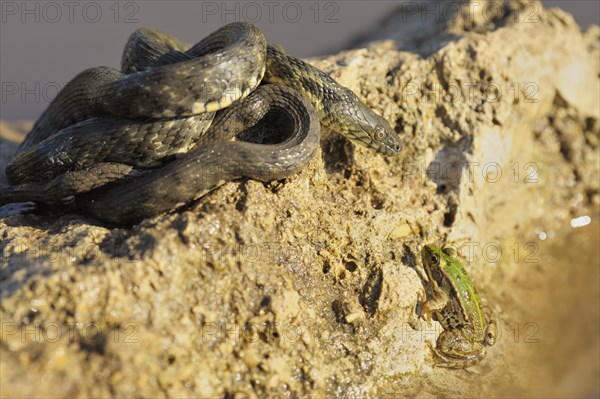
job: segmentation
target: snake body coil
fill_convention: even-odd
[[[232,23],[221,28],[190,48],[172,37],[154,30],[140,29],[132,34],[125,48],[120,71],[105,67],[92,68],[82,72],[65,86],[34,125],[5,171],[11,186],[0,188],[0,204],[23,201],[53,202],[74,194],[78,207],[100,220],[118,224],[128,224],[173,208],[199,197],[224,182],[244,177],[267,181],[283,178],[301,169],[309,162],[318,145],[319,123],[386,155],[397,154],[402,148],[400,139],[386,121],[362,103],[352,91],[339,85],[322,71],[267,44],[260,29],[245,23]]]

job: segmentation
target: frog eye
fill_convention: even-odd
[[[439,257],[437,255],[433,254],[431,257],[431,261],[435,264],[439,264]]]

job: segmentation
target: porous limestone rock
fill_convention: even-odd
[[[490,21],[475,13],[472,20],[431,26],[428,31],[402,28],[405,14],[391,15],[375,41],[361,38],[365,45],[311,62],[350,88],[391,123],[406,142],[403,157],[384,159],[334,133],[324,132],[319,152],[304,171],[284,180],[267,184],[247,180],[226,184],[185,209],[150,218],[129,229],[110,228],[74,212],[41,209],[23,213],[5,209],[0,219],[0,286],[1,290],[0,381],[3,397],[31,396],[314,397],[458,396],[549,395],[565,396],[592,394],[598,373],[598,304],[598,269],[594,262],[594,232],[579,237],[561,227],[577,216],[592,215],[596,229],[599,200],[598,137],[599,27],[582,32],[571,16],[559,10],[539,10],[535,24],[524,22],[516,1],[502,5],[503,14]],[[424,243],[467,240],[467,269],[497,316],[502,336],[474,372],[434,368],[432,354],[425,341],[434,341],[441,327],[416,320],[415,305],[422,286],[419,252]],[[2,164],[6,163],[27,128],[2,122]],[[398,37],[389,32],[402,32],[402,41],[383,40]]]

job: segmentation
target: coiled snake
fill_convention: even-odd
[[[11,186],[0,188],[0,204],[25,201],[54,202],[73,195],[76,206],[99,220],[115,224],[130,224],[197,199],[224,182],[246,177],[266,181],[281,179],[303,168],[314,155],[319,139],[319,123],[384,155],[394,155],[402,150],[402,142],[386,120],[364,105],[352,91],[338,84],[322,71],[267,44],[261,30],[247,23],[230,23],[189,48],[176,39],[155,30],[139,29],[132,34],[125,47],[120,71],[106,67],[88,69],[79,74],[64,87],[34,125],[5,171]]]

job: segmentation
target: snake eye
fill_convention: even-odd
[[[386,134],[384,129],[380,127],[376,129],[376,136],[377,140],[381,141],[385,138]]]

